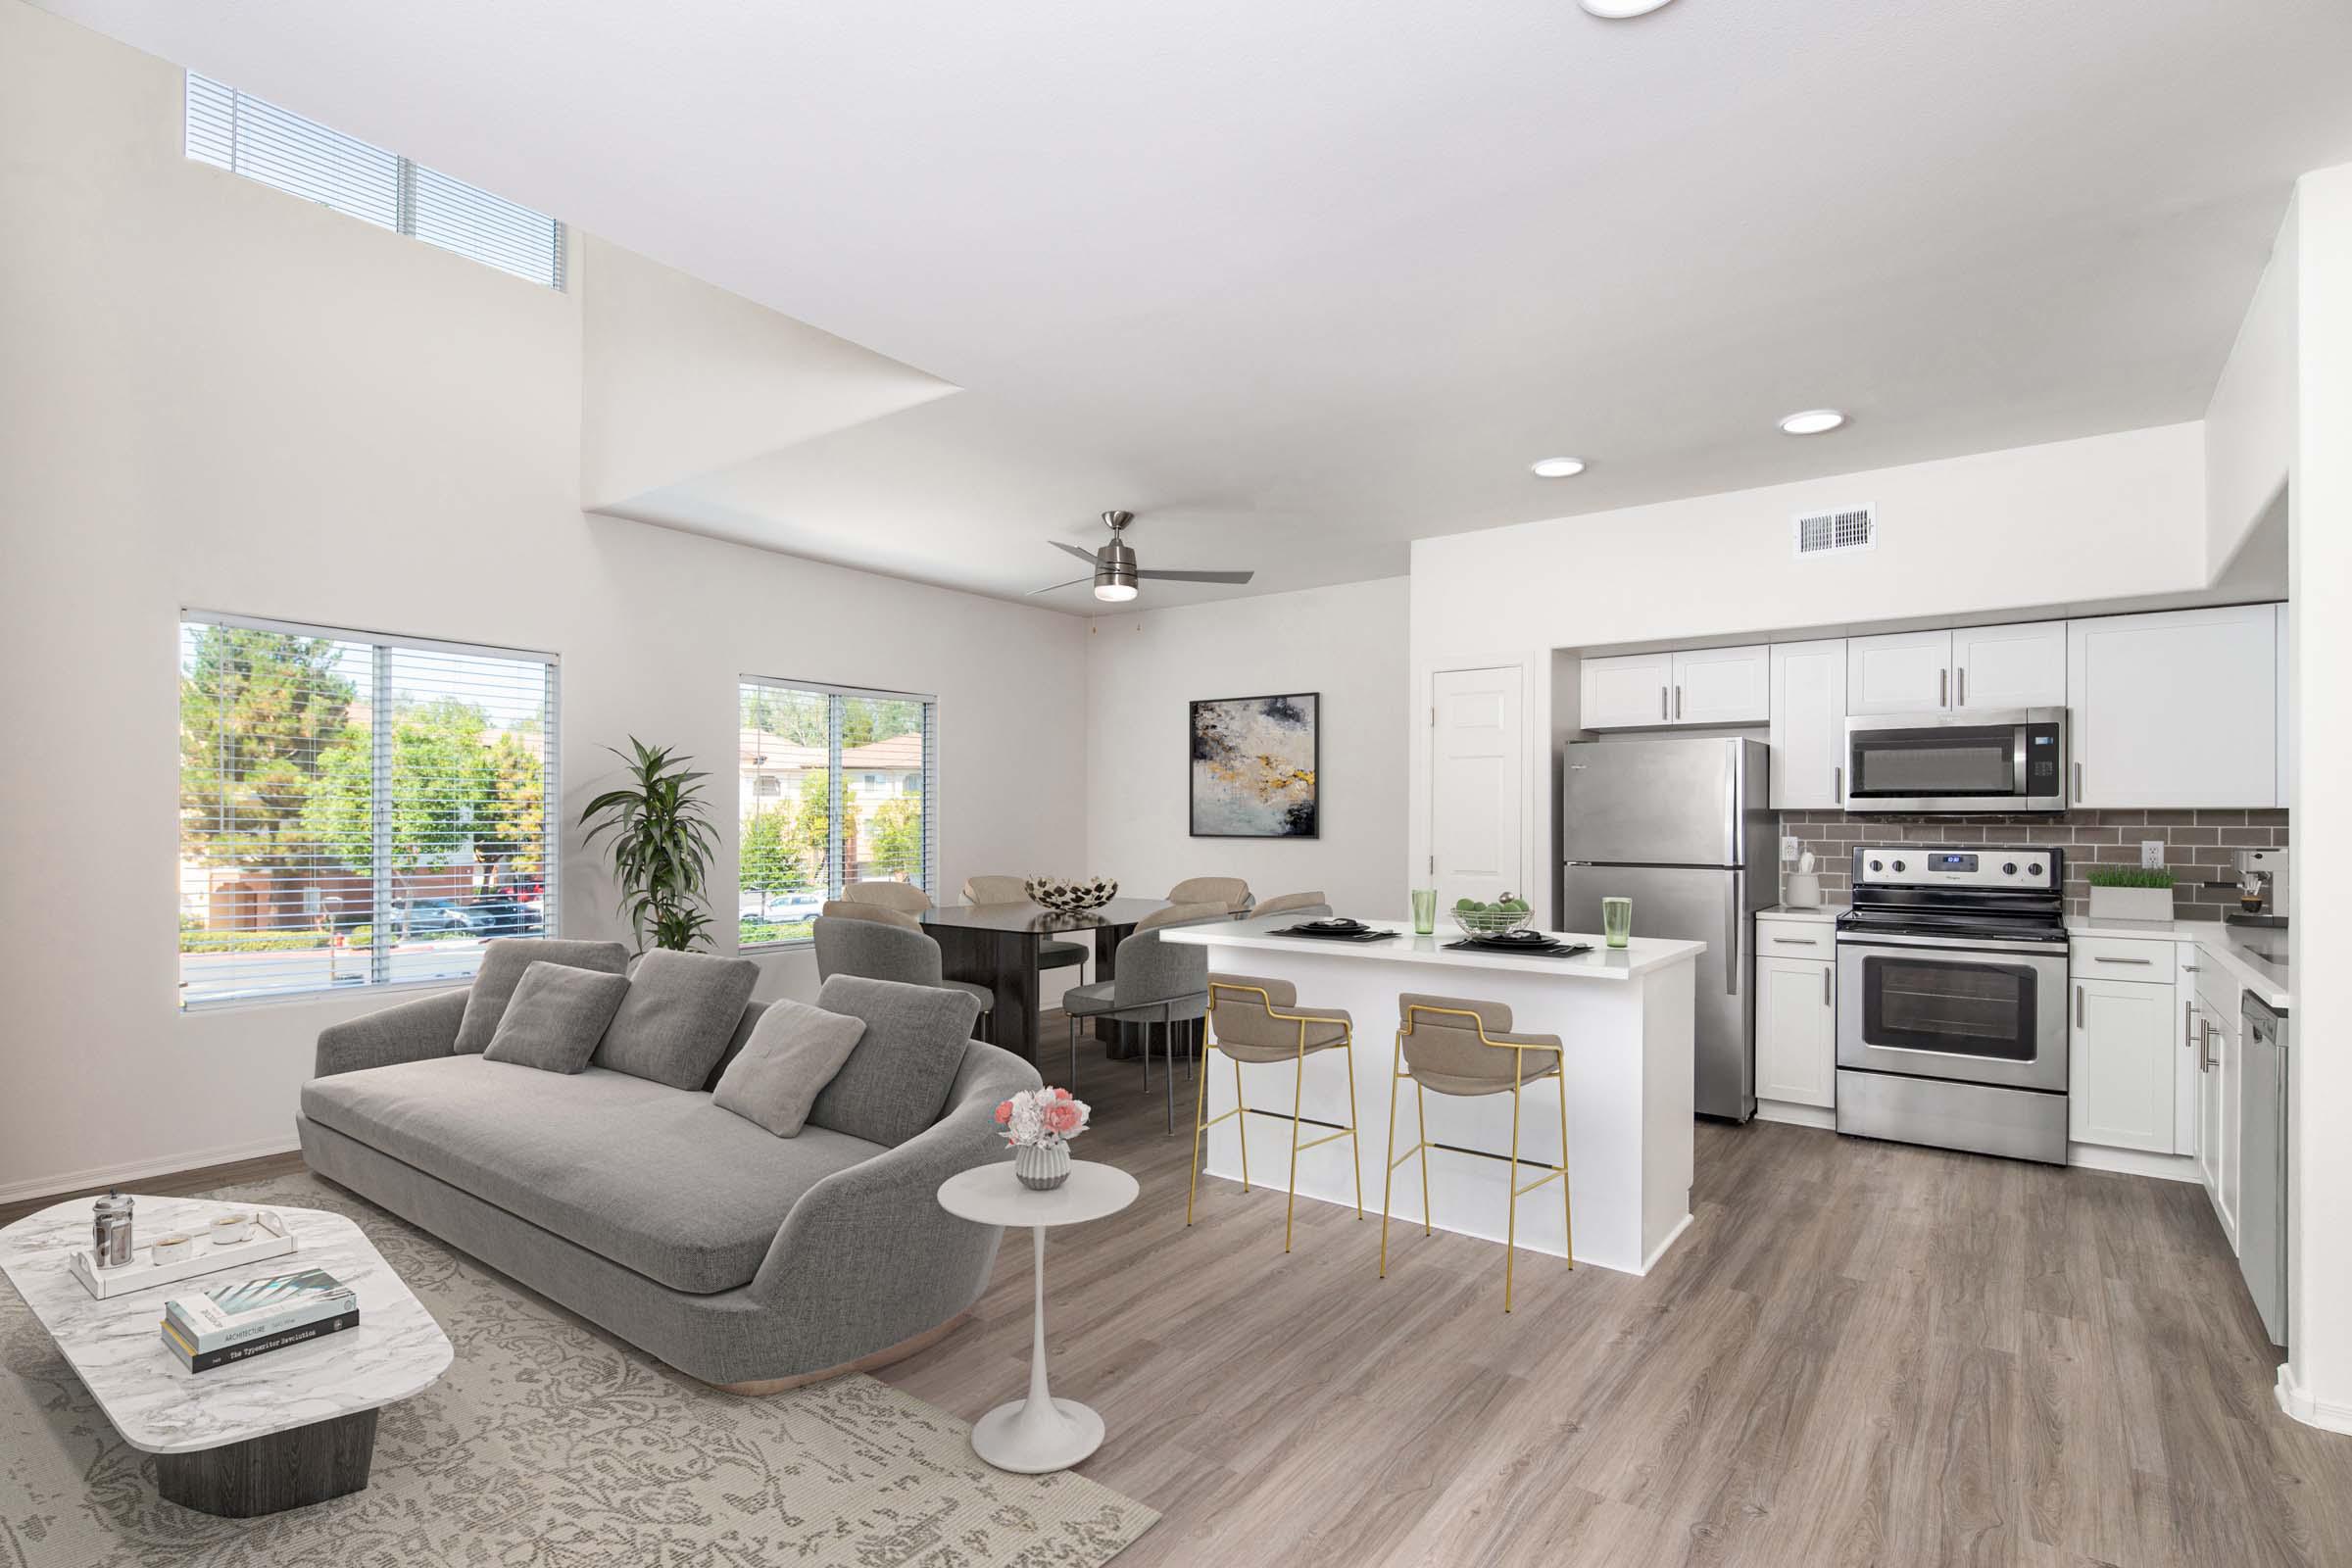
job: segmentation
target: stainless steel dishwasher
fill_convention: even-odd
[[[2277,1346],[2288,1344],[2288,1092],[2290,1068],[2288,1014],[2266,1004],[2251,991],[2242,993],[2243,1052],[2238,1132],[2241,1168],[2239,1254],[2240,1268],[2269,1338]]]

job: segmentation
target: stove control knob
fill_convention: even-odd
[[[1882,871],[1886,868],[1881,860],[1874,859],[1869,862],[1869,868],[1875,872]]]
[[[2014,861],[2003,863],[2001,869],[2003,874],[2014,876],[2019,869]]]
[[[1898,859],[1893,862],[1892,867],[1895,872],[1902,872],[1906,870],[1906,863],[1902,860]]]
[[[2028,874],[2037,876],[2041,874],[2042,870],[2042,866],[2038,862],[2029,863],[2028,870]]]

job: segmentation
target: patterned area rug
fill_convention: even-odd
[[[0,1564],[8,1568],[260,1568],[264,1565],[465,1565],[468,1568],[759,1568],[786,1564],[855,1565],[858,1568],[1088,1568],[1107,1561],[1157,1520],[1154,1511],[1073,1473],[1036,1478],[997,1473],[970,1453],[967,1424],[861,1374],[761,1399],[726,1395],[686,1378],[353,1196],[304,1175],[220,1193],[236,1202],[324,1208],[353,1217],[432,1312],[455,1345],[455,1364],[432,1390],[382,1411],[368,1489],[326,1503],[246,1522],[213,1518],[159,1499],[150,1459],[121,1442],[26,1307],[0,1282]]]

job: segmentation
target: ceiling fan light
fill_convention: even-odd
[[[1112,577],[1098,579],[1093,588],[1094,597],[1100,601],[1109,603],[1121,603],[1134,600],[1138,595],[1138,587],[1134,582]]]

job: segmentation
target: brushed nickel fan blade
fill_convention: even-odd
[[[1077,585],[1090,583],[1094,580],[1093,575],[1089,575],[1035,590],[1028,591],[1028,597],[1052,592]]]
[[[1238,584],[1250,582],[1253,576],[1253,570],[1231,571],[1164,569],[1137,569],[1135,575],[1141,578],[1160,580]]]
[[[1058,540],[1047,541],[1066,553],[1091,564],[1097,560],[1096,553]]]

